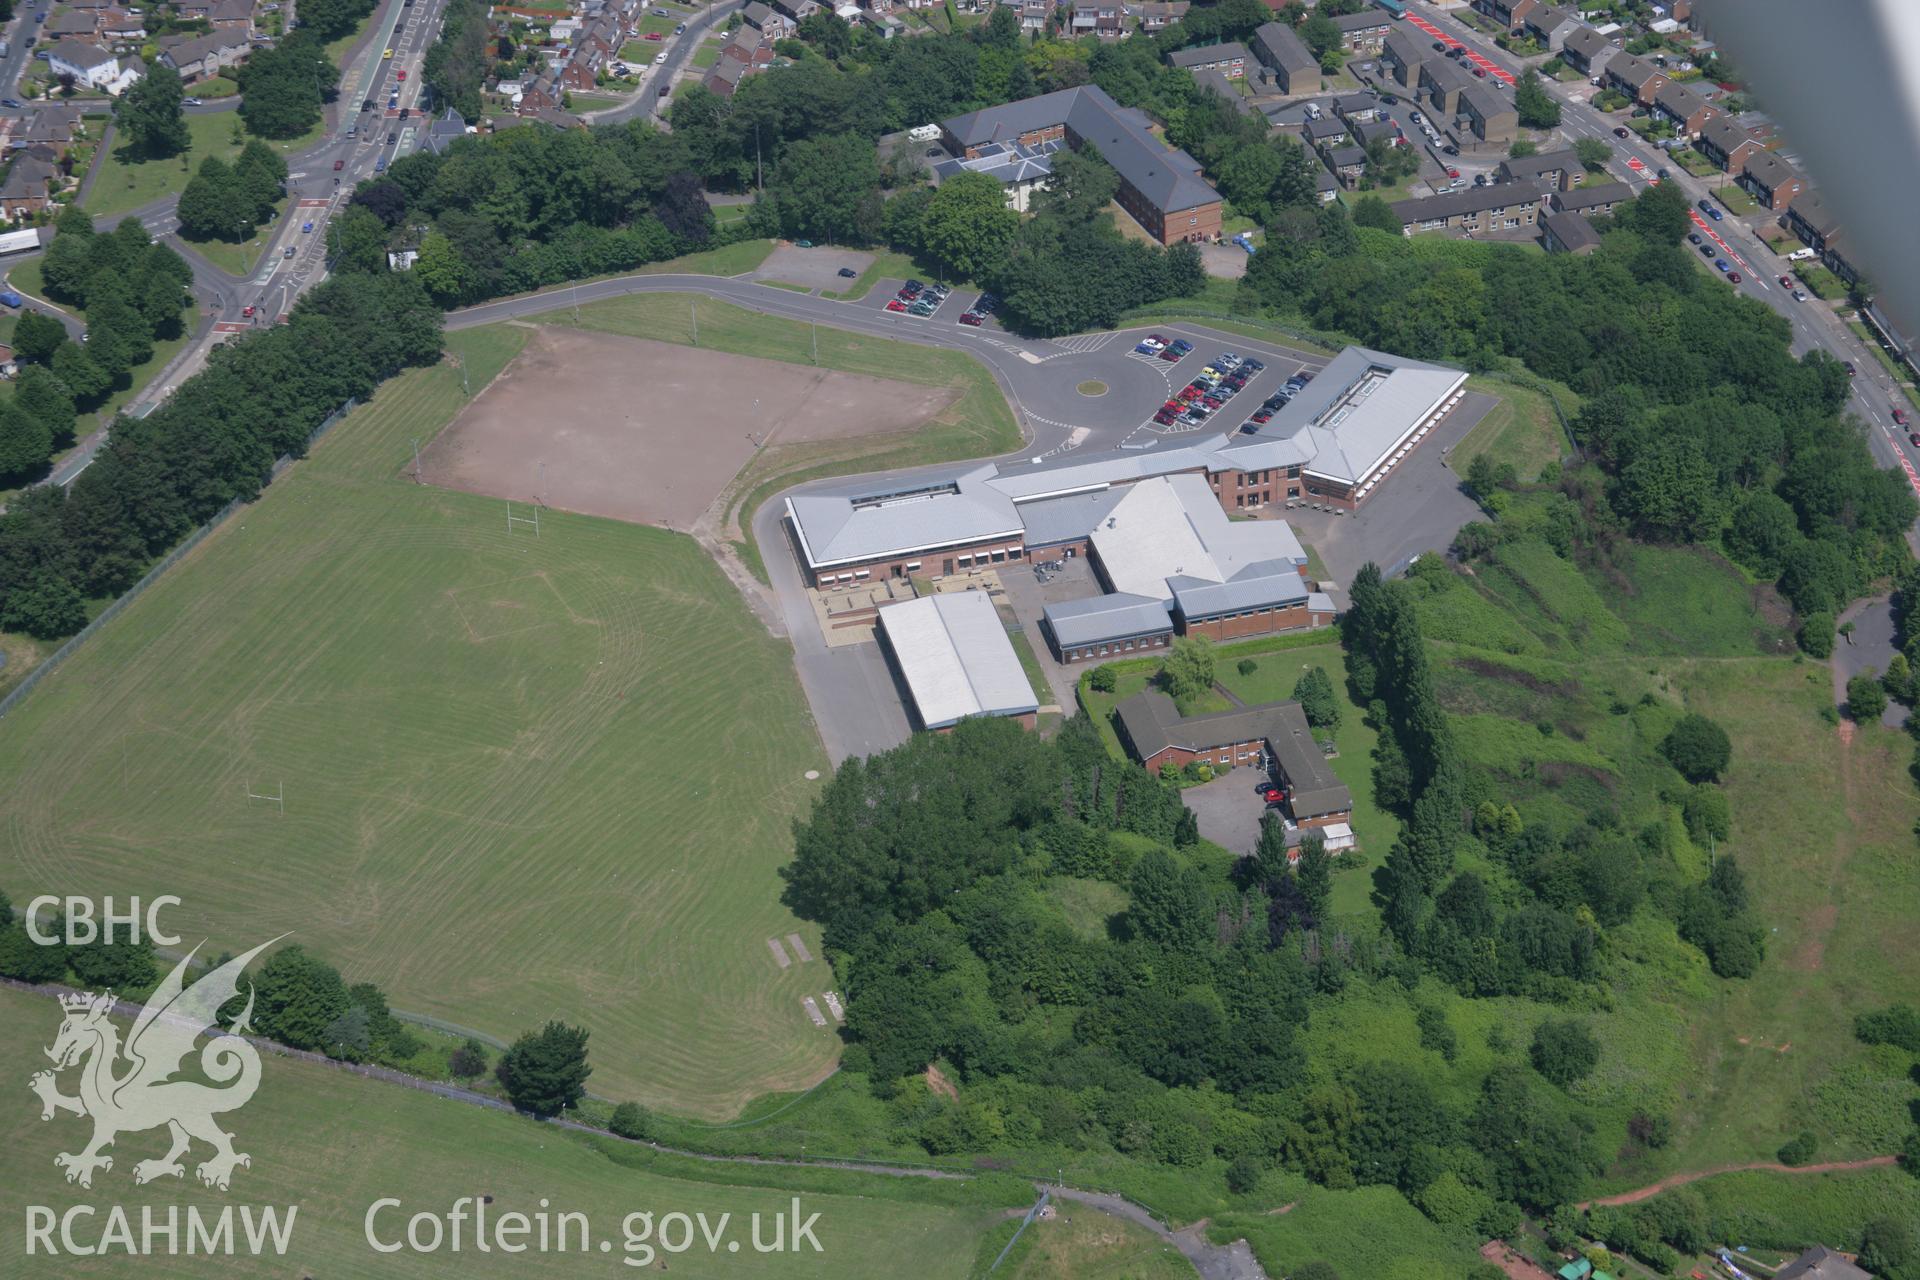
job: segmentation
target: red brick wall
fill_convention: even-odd
[[[1186,635],[1204,635],[1217,642],[1226,641],[1302,628],[1310,625],[1307,606],[1303,602],[1296,605],[1272,608],[1265,612],[1256,611],[1243,616],[1186,622],[1183,630]]]
[[[1062,664],[1096,663],[1143,654],[1169,647],[1172,632],[1124,641],[1119,644],[1093,645],[1064,649],[1049,638],[1049,643]]]
[[[961,548],[890,557],[844,565],[818,571],[812,583],[817,587],[851,586],[883,578],[920,574],[930,577],[962,572],[975,568],[1024,563],[1027,558],[1024,548],[1017,556],[1010,554],[1010,548],[1024,546],[1018,538],[990,541]],[[1001,553],[1001,560],[993,560],[994,553]],[[946,567],[948,560],[954,561],[951,570]],[[843,582],[840,575],[852,575]],[[972,563],[961,563],[970,557]]]

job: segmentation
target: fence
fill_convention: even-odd
[[[0,700],[0,718],[4,718],[35,687],[88,639],[113,619],[155,582],[176,562],[190,552],[246,502],[236,498],[221,509],[174,547],[137,582],[113,601],[97,616],[44,660]],[[310,433],[303,449],[309,449],[356,406],[357,400],[350,399]],[[283,455],[275,461],[270,475],[276,478],[294,461],[293,455]]]
[[[997,1269],[1012,1250],[1021,1236],[1027,1228],[1044,1210],[1051,1198],[1051,1190],[1043,1189],[1039,1198],[1029,1209],[1019,1226],[987,1270],[989,1274]]]

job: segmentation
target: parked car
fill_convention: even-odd
[[[1698,247],[1703,256],[1711,257],[1715,255],[1716,249],[1714,245],[1710,243],[1702,243]]]
[[[1657,170],[1657,177],[1662,180],[1667,180],[1670,176],[1670,171],[1666,168],[1662,167]]]
[[[405,69],[401,69],[396,72],[396,80],[399,82],[405,82],[407,78],[407,72]]]
[[[0,291],[0,303],[10,308],[18,309],[24,305],[24,297],[16,292],[9,289]]]
[[[1160,410],[1156,411],[1152,418],[1153,421],[1161,425],[1171,425],[1174,420],[1176,415],[1163,408]]]
[[[1616,137],[1624,139],[1630,136],[1630,130],[1623,126],[1616,126],[1613,131]]]
[[[676,26],[675,30],[675,34],[684,34],[686,30],[686,25],[683,23]]]
[[[1909,433],[1908,439],[1911,445],[1917,449],[1920,449],[1920,433]]]
[[[885,306],[885,310],[892,312],[905,312],[908,305],[896,297],[888,300]]]
[[[0,99],[0,105],[10,109],[22,109],[23,105],[20,101],[10,98]]]
[[[972,327],[979,327],[983,322],[983,317],[976,312],[970,311],[962,313],[958,323]]]
[[[1702,236],[1697,232],[1688,232],[1687,237],[1688,241],[1696,246],[1702,243]],[[1783,277],[1783,283],[1785,278]]]
[[[1722,258],[1716,258],[1714,265],[1716,269],[1724,273],[1730,270],[1730,265],[1726,259]]]
[[[653,42],[661,42],[664,38],[662,34],[658,33],[646,33],[643,38],[648,41]]]
[[[855,270],[849,267],[843,267],[839,269],[837,274],[842,278],[857,278],[858,274]]]
[[[1892,411],[1892,416],[1895,423],[1901,425],[1906,425],[1908,421],[1908,411],[1902,408],[1894,408]]]
[[[1804,302],[1807,297],[1806,293],[1801,289],[1796,287],[1792,291],[1792,296],[1796,302]]]
[[[1738,272],[1730,272],[1728,276],[1730,283],[1737,285],[1743,282],[1743,276]]]
[[[1848,376],[1853,377],[1857,375],[1857,369],[1853,362],[1844,360],[1843,364]]]
[[[1459,152],[1458,146],[1452,143],[1447,143],[1442,148],[1443,153],[1452,156],[1457,156]]]

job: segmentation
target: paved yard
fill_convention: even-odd
[[[1233,244],[1210,244],[1201,246],[1201,255],[1205,271],[1209,276],[1225,279],[1241,279],[1246,273],[1249,256],[1244,250]]]
[[[1000,575],[1006,601],[1012,608],[1059,704],[1069,710],[1075,707],[1077,679],[1084,666],[1067,666],[1058,662],[1053,655],[1042,622],[1043,611],[1047,605],[1099,595],[1101,591],[1087,559],[1077,557],[1064,560],[1063,568],[1042,585],[1031,564],[1010,565]]]
[[[1195,815],[1201,836],[1236,854],[1250,854],[1257,845],[1261,821],[1268,808],[1264,796],[1269,780],[1264,771],[1244,767],[1234,769],[1210,782],[1182,790],[1182,800]]]
[[[800,285],[812,290],[845,288],[851,280],[838,274],[842,268],[852,269],[857,275],[871,264],[874,255],[864,251],[818,246],[803,249],[783,242],[770,254],[754,274],[754,279]]]

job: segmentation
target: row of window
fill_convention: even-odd
[[[1167,646],[1170,636],[1162,635],[1142,639],[1076,648],[1067,651],[1067,658],[1072,661],[1084,660],[1096,657],[1106,657],[1131,652],[1137,647],[1143,649]]]

